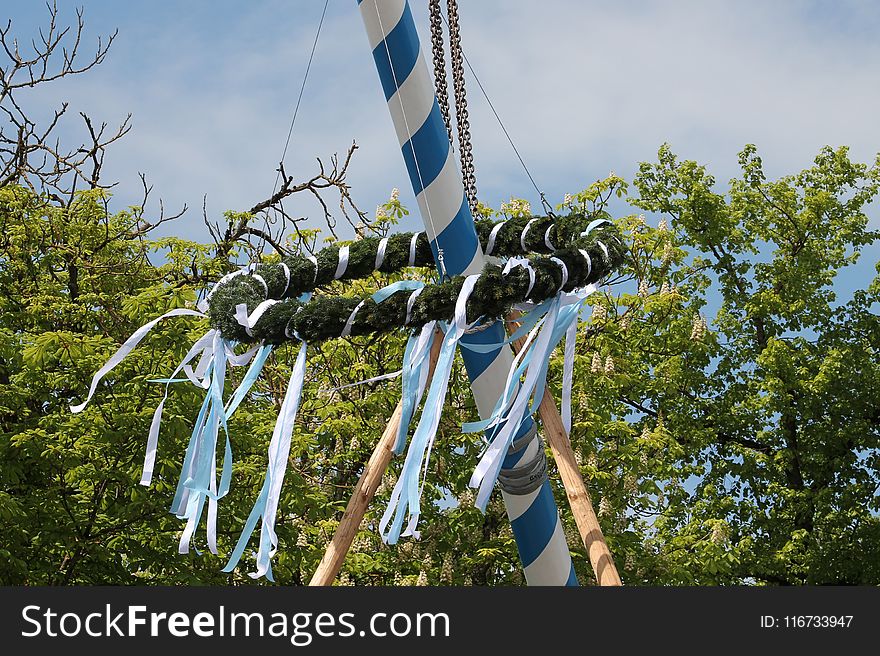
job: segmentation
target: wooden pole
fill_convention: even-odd
[[[556,462],[576,523],[585,546],[599,586],[618,586],[623,585],[606,542],[570,442],[554,400],[546,387],[539,408],[539,412],[544,428],[544,433]],[[525,337],[513,342],[514,350],[519,352],[525,341]],[[517,322],[521,315],[514,311],[508,317],[508,322]]]
[[[355,488],[347,507],[318,567],[310,581],[309,586],[328,586],[332,584],[341,568],[345,558],[358,531],[366,511],[379,486],[393,454],[393,449],[402,415],[402,400],[395,409]],[[428,383],[430,382],[439,354],[443,339],[442,331],[435,330],[429,361]]]

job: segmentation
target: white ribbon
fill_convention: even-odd
[[[423,287],[419,287],[412,292],[408,298],[407,302],[406,315],[404,323],[405,327],[409,323],[411,315],[412,310],[416,299],[420,295],[424,288]]]
[[[235,318],[238,323],[244,327],[248,335],[253,335],[252,329],[254,328],[258,320],[265,312],[268,308],[280,302],[280,301],[272,299],[267,299],[259,304],[249,316],[246,302],[235,305]]]
[[[358,304],[353,310],[350,314],[341,332],[341,337],[345,338],[346,337],[350,336],[351,330],[356,316],[358,312],[363,306],[365,302],[363,299]]]
[[[490,257],[494,249],[496,239],[499,232],[502,227],[507,221],[506,220],[498,223],[493,227],[490,233],[487,244],[486,249],[485,255]]]
[[[259,549],[256,557],[257,569],[248,575],[252,578],[258,578],[266,574],[270,569],[270,561],[277,549],[278,541],[274,526],[282,485],[286,470],[290,447],[290,443],[296,415],[300,404],[305,375],[307,345],[304,341],[300,347],[278,418],[275,425],[269,447],[269,463],[267,473],[268,488],[265,508],[263,512]]]
[[[549,259],[555,263],[560,267],[562,276],[562,281],[557,291],[561,292],[567,283],[569,276],[567,267],[565,263],[560,259],[556,257],[550,257]]]
[[[374,266],[374,270],[379,270],[383,263],[385,258],[386,250],[389,240],[389,238],[385,237],[380,240],[377,250]]]
[[[71,407],[71,412],[78,413],[82,411],[92,397],[101,379],[112,370],[131,352],[153,327],[163,319],[178,316],[192,316],[205,317],[202,312],[183,308],[179,308],[170,311],[140,327],[127,339],[117,351],[93,377],[87,397],[83,403]]]
[[[402,403],[401,417],[394,446],[394,454],[400,454],[405,446],[410,424],[416,409],[420,404],[427,382],[429,371],[428,361],[433,342],[432,338],[437,325],[437,321],[431,321],[423,326],[418,337],[410,336],[405,350],[403,365],[401,372],[403,374],[401,399]]]
[[[557,296],[543,321],[543,327],[535,341],[525,379],[517,392],[516,396],[506,415],[507,420],[489,444],[478,464],[469,482],[469,486],[478,489],[475,505],[484,510],[488,502],[493,487],[502,466],[504,455],[507,451],[520,424],[518,420],[526,412],[529,401],[537,385],[542,363],[550,357],[551,339],[562,300]],[[539,330],[537,325],[532,332]]]
[[[599,226],[603,224],[612,224],[608,219],[595,219],[586,227],[584,231],[580,233],[581,237],[587,236],[592,230]]]
[[[587,268],[587,277],[589,277],[591,273],[592,267],[592,263],[591,258],[589,254],[586,250],[582,249],[578,249],[580,253],[585,260]]]
[[[524,253],[527,253],[529,249],[527,247],[525,242],[526,236],[532,224],[538,220],[538,217],[532,219],[527,223],[522,232],[520,237],[520,241],[521,247]]]
[[[313,263],[314,269],[313,285],[317,282],[318,269],[318,264],[317,259],[314,255],[310,254],[306,254],[305,256],[309,261]]]
[[[285,287],[283,293],[281,294],[282,298],[286,296],[289,288],[291,275],[289,267],[283,262],[281,262],[280,265],[282,268],[285,275]]]
[[[406,530],[403,534],[418,537],[417,526],[420,510],[420,499],[424,485],[423,472],[427,465],[441,416],[457,344],[470,326],[466,319],[467,302],[480,275],[475,274],[466,277],[456,302],[454,323],[446,333],[419,423],[413,435],[401,473],[392,491],[389,504],[380,522],[379,529],[385,541],[392,544],[397,542],[406,514],[409,518]],[[388,527],[393,517],[393,524]]]
[[[158,438],[164,404],[168,397],[170,383],[181,370],[200,352],[213,352],[212,346],[215,332],[212,328],[193,344],[183,359],[170,376],[165,385],[165,391],[162,399],[154,412],[149,431],[142,474],[139,484],[143,486],[150,486],[154,469],[157,452]]]
[[[214,357],[213,346],[209,348],[205,348],[202,353],[194,371],[188,363],[184,367],[184,372],[188,379],[195,385],[203,389],[207,389],[210,384],[210,379],[207,375],[208,369],[212,362]]]
[[[545,232],[544,237],[544,242],[547,247],[550,251],[555,251],[556,247],[552,243],[550,240],[550,231],[554,226],[552,223]]]
[[[231,345],[228,341],[224,341],[224,347],[228,363],[233,366],[240,367],[248,364],[261,347],[262,345],[258,344],[247,351],[239,355],[234,352]]]
[[[522,257],[512,257],[508,259],[502,272],[503,276],[507,274],[515,267],[522,267],[528,272],[529,278],[529,286],[526,293],[523,298],[528,299],[531,293],[535,283],[536,275],[530,261],[528,258]]]
[[[225,379],[226,361],[225,341],[218,331],[214,333],[213,341],[214,362],[210,389],[208,393],[210,406],[204,423],[198,435],[197,449],[192,458],[189,470],[190,476],[184,484],[187,491],[185,495],[185,511],[180,518],[187,520],[179,542],[178,552],[182,554],[188,553],[191,541],[199,522],[204,506],[205,498],[209,500],[207,535],[208,545],[212,553],[217,553],[216,539],[216,502],[218,495],[216,481],[216,445],[220,425],[226,426],[225,412],[222,396]],[[231,457],[227,447],[226,460]],[[204,469],[206,464],[210,467],[206,473]]]
[[[333,278],[336,280],[342,277],[347,269],[349,257],[349,246],[346,245],[341,247],[338,252],[338,264]]]
[[[202,312],[206,312],[208,311],[210,299],[219,287],[223,284],[235,277],[247,273],[250,267],[247,264],[240,269],[226,274],[222,277],[213,285],[204,298],[198,303],[197,308]]]
[[[479,489],[475,505],[484,510],[503,463],[504,458],[526,413],[533,413],[543,394],[550,355],[565,331],[566,342],[563,378],[563,413],[567,415],[570,428],[571,389],[573,370],[574,346],[579,315],[586,297],[596,289],[594,284],[576,292],[558,295],[553,299],[545,317],[532,328],[524,346],[517,355],[511,367],[502,397],[487,428],[505,422],[489,444],[471,478],[469,485]],[[507,400],[512,388],[519,380],[525,366],[527,366],[525,379],[518,389],[512,402]],[[529,407],[529,399],[534,399]]]
[[[604,258],[606,262],[610,262],[610,257],[608,249],[606,245],[602,242],[598,240],[596,242],[597,244],[602,250],[604,254]]]
[[[409,250],[409,255],[408,266],[415,266],[416,256],[417,241],[420,233],[414,233],[411,239]]]

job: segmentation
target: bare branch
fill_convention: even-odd
[[[84,32],[83,10],[78,8],[74,26],[59,27],[57,2],[48,3],[48,28],[38,30],[38,38],[30,41],[30,52],[23,54],[17,37],[12,34],[12,21],[0,29],[0,58],[4,55],[7,61],[0,64],[0,108],[5,118],[5,124],[0,124],[0,186],[20,184],[54,198],[71,197],[76,189],[78,180],[82,180],[91,188],[108,188],[114,185],[103,185],[99,182],[106,147],[129,132],[130,114],[113,134],[106,135],[106,123],[96,130],[90,118],[81,113],[91,141],[70,150],[63,150],[53,135],[68,107],[66,102],[62,103],[48,123],[42,127],[26,112],[17,95],[29,93],[33,88],[62,78],[86,72],[103,62],[117,35],[116,31],[106,39],[98,38],[95,53],[84,58],[81,54]]]

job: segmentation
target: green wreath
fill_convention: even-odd
[[[263,341],[274,345],[293,338],[312,343],[347,335],[363,335],[421,326],[432,320],[451,320],[464,279],[461,275],[423,288],[417,292],[397,291],[379,304],[371,298],[321,296],[305,302],[298,298],[336,280],[360,279],[373,272],[394,273],[408,266],[427,267],[435,261],[426,233],[397,233],[387,238],[366,238],[343,246],[335,244],[319,251],[316,256],[298,255],[287,257],[277,264],[259,264],[231,274],[216,284],[206,300],[210,322],[224,338],[246,343]],[[474,224],[486,255],[511,258],[530,254],[528,265],[504,269],[491,261],[484,266],[467,304],[468,321],[491,320],[505,316],[514,304],[526,301],[538,302],[600,280],[622,264],[626,252],[617,229],[607,220],[591,220],[581,214],[564,217],[518,217],[499,222],[483,219]],[[260,308],[252,322],[242,321],[242,314],[249,316]]]

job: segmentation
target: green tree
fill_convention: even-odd
[[[753,145],[739,154],[742,173],[723,193],[703,166],[679,159],[664,145],[656,163],[641,164],[631,203],[662,217],[658,229],[648,228],[640,217],[627,218],[633,245],[629,292],[602,293],[581,351],[578,382],[582,390],[579,435],[591,482],[601,498],[616,554],[625,564],[625,581],[650,583],[876,584],[880,579],[880,542],[878,452],[880,434],[877,300],[880,278],[846,299],[838,299],[834,286],[840,271],[856,262],[862,249],[878,239],[864,212],[880,186],[880,161],[871,167],[850,161],[847,149],[823,148],[808,170],[768,181]],[[604,370],[608,356],[614,362],[613,374]],[[714,314],[709,330],[704,313]]]

